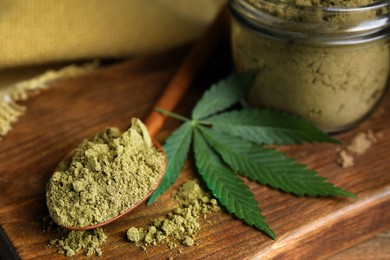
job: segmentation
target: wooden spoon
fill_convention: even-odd
[[[220,41],[228,33],[228,20],[229,18],[227,8],[223,7],[219,14],[213,23],[208,27],[204,33],[194,45],[179,67],[177,71],[155,105],[155,107],[158,107],[167,111],[172,111],[184,95],[202,66],[210,56]],[[154,146],[164,154],[165,160],[165,167],[158,184],[155,188],[148,193],[144,198],[122,213],[104,222],[88,226],[80,227],[76,227],[70,226],[65,228],[73,230],[83,230],[92,229],[106,225],[114,221],[135,209],[137,207],[150,197],[151,195],[159,185],[164,177],[166,165],[166,155],[161,145],[154,138],[163,125],[167,116],[159,113],[153,110],[145,120],[145,124],[152,139]],[[72,156],[73,152],[65,157],[63,161],[67,160]]]

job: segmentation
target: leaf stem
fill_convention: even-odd
[[[192,120],[188,118],[172,112],[170,112],[166,110],[162,109],[158,107],[155,107],[155,110],[160,113],[163,114],[167,115],[171,117],[185,122],[190,121]]]
[[[207,126],[211,126],[213,124],[211,123],[213,122],[204,120],[200,120],[196,122],[198,122],[198,124]]]

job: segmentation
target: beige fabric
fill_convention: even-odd
[[[0,0],[0,37],[1,41],[0,54],[0,68],[57,62],[93,58],[121,57],[156,52],[192,40],[197,37],[216,14],[224,0],[92,0]]]
[[[198,36],[204,28],[215,16],[225,0],[93,0],[0,0],[0,7],[0,138],[10,131],[14,122],[25,113],[26,108],[16,103],[19,100],[26,100],[30,94],[38,93],[41,89],[49,87],[52,82],[90,72],[96,67],[95,63],[85,66],[69,66],[57,71],[59,63],[68,64],[74,61],[103,58],[124,58],[130,56],[156,52],[179,45],[192,40]]]

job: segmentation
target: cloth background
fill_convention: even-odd
[[[27,99],[31,94],[36,94],[42,89],[50,87],[51,83],[65,78],[74,77],[87,73],[96,68],[94,63],[85,65],[81,67],[70,65],[75,62],[102,59],[125,58],[158,52],[180,45],[193,40],[200,35],[217,14],[225,0],[72,0],[0,0],[0,139],[12,129],[12,124],[25,113],[27,108],[18,104],[18,101]]]
[[[1,0],[0,5],[0,37],[1,41],[0,54],[0,69],[83,59],[123,57],[155,52],[190,41],[197,37],[214,17],[224,0],[114,0],[110,1],[104,0]]]

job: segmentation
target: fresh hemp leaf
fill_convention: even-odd
[[[205,140],[209,138],[202,135],[198,129],[196,128],[194,138],[194,148],[196,164],[199,173],[202,177],[208,187],[221,204],[225,206],[227,210],[233,214],[238,218],[243,220],[248,224],[254,226],[268,234],[271,238],[276,239],[274,232],[269,227],[266,223],[257,202],[254,198],[254,196],[242,180],[229,168],[225,166],[213,149],[212,150]]]
[[[192,115],[192,119],[197,120],[201,119],[221,111],[232,106],[234,104],[238,102],[248,90],[252,83],[255,75],[255,71],[251,70],[236,76],[238,75],[232,75],[226,79],[219,82],[207,91],[206,91],[202,97],[197,103],[193,110]]]
[[[238,138],[200,126],[198,127],[202,133],[214,150],[218,152],[226,163],[234,170],[240,174],[250,179],[283,191],[300,196],[308,195],[311,196],[346,196],[355,197],[355,195],[336,187],[321,176],[317,175],[315,171],[309,170],[303,165],[297,163],[293,160],[284,156],[284,154],[274,149],[263,147]]]
[[[190,146],[192,135],[192,128],[190,122],[186,122],[173,132],[171,136],[167,140],[163,147],[166,153],[167,159],[167,166],[165,175],[160,185],[148,200],[148,205],[155,201],[156,198],[163,193],[173,184],[174,184],[182,169],[188,153]]]
[[[148,202],[151,203],[174,183],[180,173],[192,142],[194,142],[194,150],[196,168],[207,186],[218,200],[227,210],[238,218],[264,232],[272,238],[276,237],[271,228],[267,225],[258,205],[249,189],[242,180],[240,175],[277,189],[300,196],[339,196],[356,197],[355,195],[333,185],[314,171],[286,156],[275,149],[263,147],[263,145],[311,143],[316,142],[323,142],[338,143],[338,141],[319,130],[306,121],[285,113],[269,110],[244,108],[240,110],[226,111],[241,100],[254,79],[254,72],[250,71],[245,73],[233,75],[215,84],[203,95],[194,108],[191,119],[160,109],[158,111],[185,122],[182,126],[173,132],[164,146],[167,154],[168,164],[167,171],[160,187],[152,196]]]
[[[270,145],[277,144],[298,144],[306,142],[310,143],[315,142],[321,142],[340,143],[338,141],[316,128],[305,120],[289,114],[275,110],[261,109],[243,109],[239,111],[230,111],[204,119],[210,122],[215,130],[221,132],[247,140],[259,144],[266,144]]]
[[[164,177],[161,183],[155,192],[151,196],[148,201],[148,205],[152,203],[174,183],[179,175],[184,164],[190,145],[192,136],[192,127],[194,124],[196,118],[202,118],[211,114],[214,114],[238,102],[246,92],[250,86],[256,73],[252,70],[238,75],[232,75],[226,79],[219,82],[207,91],[204,94],[202,98],[197,104],[192,113],[193,122],[189,123],[187,118],[173,113],[156,108],[158,112],[166,114],[172,117],[186,122],[181,127],[174,131],[170,137],[166,141],[163,147],[167,156],[167,169]],[[217,94],[218,98],[214,98]]]

